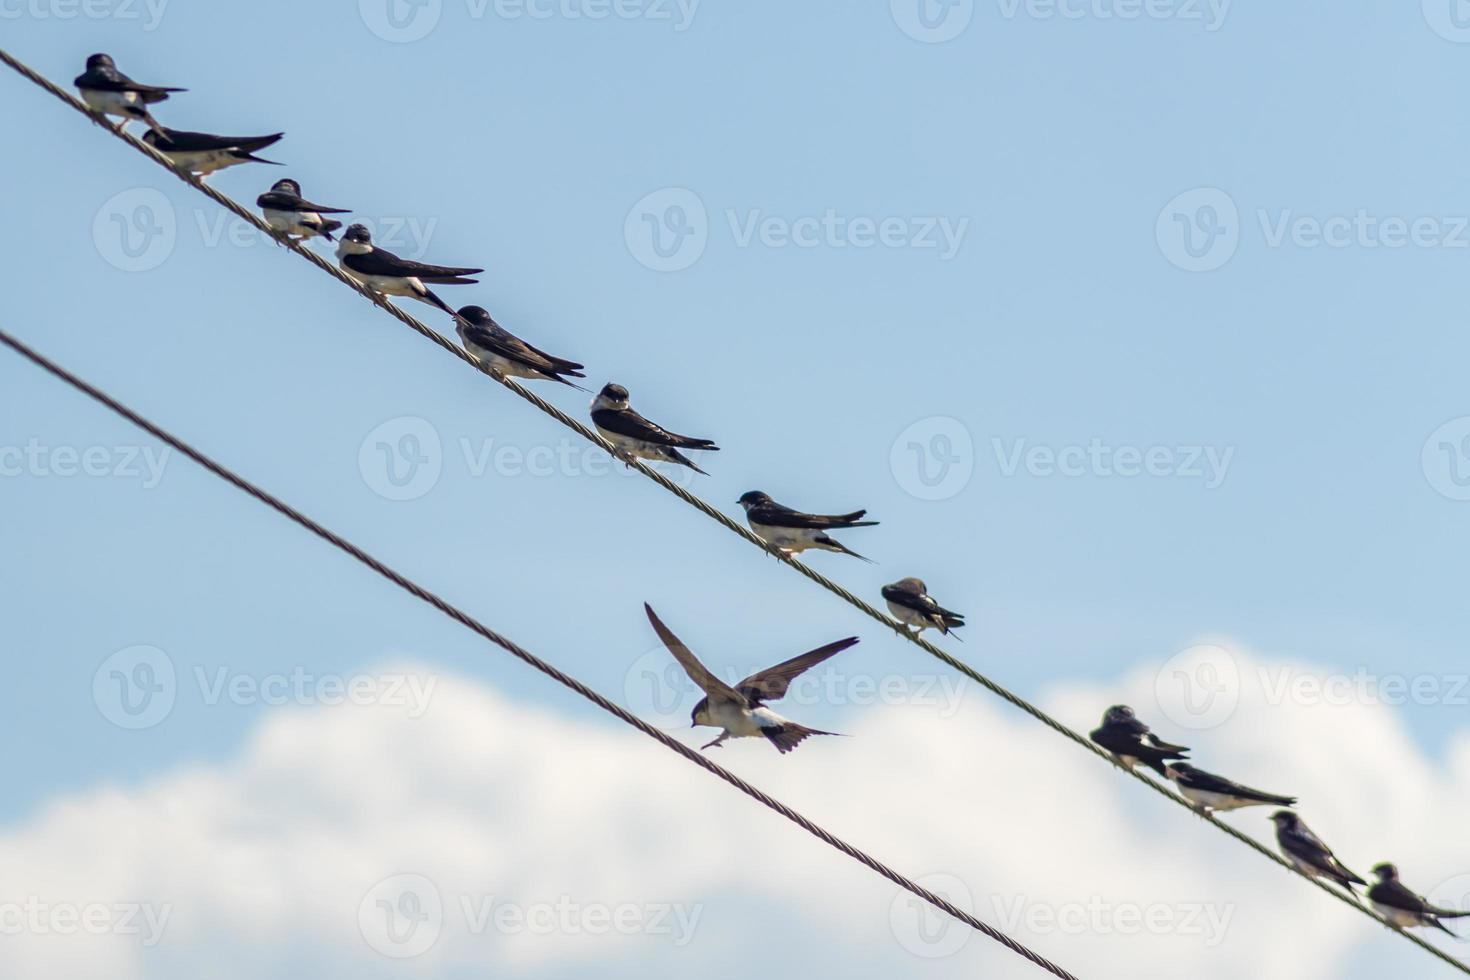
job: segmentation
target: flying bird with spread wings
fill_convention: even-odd
[[[764,737],[782,754],[789,752],[809,736],[839,734],[805,727],[781,716],[765,706],[766,702],[777,700],[785,696],[792,681],[805,671],[857,643],[858,637],[849,637],[823,646],[752,675],[731,687],[709,671],[693,653],[660,619],[646,602],[645,611],[656,633],[691,679],[705,694],[691,712],[692,726],[709,726],[723,729],[718,737],[700,748],[716,747],[729,738]]]

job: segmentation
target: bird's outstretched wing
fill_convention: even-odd
[[[686,645],[663,623],[649,605],[644,603],[647,616],[660,639],[684,669],[692,681],[711,698],[731,701],[745,707],[750,706],[745,696],[722,681],[705,667]]]
[[[858,637],[849,637],[825,645],[749,676],[736,685],[737,690],[753,704],[777,700],[785,696],[792,681],[805,671],[859,642]]]

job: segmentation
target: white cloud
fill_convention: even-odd
[[[565,709],[514,704],[469,679],[443,678],[428,712],[417,721],[381,707],[303,708],[272,713],[229,766],[177,770],[130,791],[103,788],[55,805],[0,836],[0,902],[143,907],[168,916],[160,943],[147,947],[143,935],[63,936],[26,929],[2,939],[15,976],[250,978],[311,963],[313,976],[526,974],[620,964],[660,973],[727,975],[740,957],[831,963],[833,976],[1038,977],[1039,972],[994,944],[916,914],[892,886],[634,732]],[[784,758],[762,743],[734,742],[713,756],[901,871],[969,891],[975,912],[1085,977],[1174,974],[1203,979],[1318,980],[1350,976],[1363,955],[1385,955],[1432,978],[1435,962],[1102,765],[1000,702],[971,689],[959,714],[890,706],[848,716],[849,739],[816,739]],[[1470,805],[1470,730],[1458,737],[1438,765],[1415,749],[1389,706],[1271,703],[1271,685],[1259,683],[1265,661],[1236,651],[1239,703],[1219,727],[1188,732],[1168,723],[1177,706],[1158,705],[1152,669],[1115,684],[1058,688],[1046,704],[1076,727],[1090,727],[1108,703],[1129,701],[1161,731],[1196,745],[1196,763],[1268,789],[1301,795],[1303,815],[1357,871],[1392,857],[1418,888],[1470,869],[1470,842],[1457,832]],[[427,878],[444,909],[435,933],[387,932],[387,910],[431,915],[432,900],[399,906],[401,873]],[[1268,837],[1264,809],[1225,818]],[[410,950],[433,939],[423,955],[398,961],[380,953]],[[915,954],[957,946],[939,960]]]

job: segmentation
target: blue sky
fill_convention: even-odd
[[[211,182],[244,202],[288,174],[314,199],[354,209],[401,253],[487,269],[479,285],[442,288],[449,302],[483,304],[512,331],[631,389],[635,406],[668,426],[719,441],[691,488],[723,508],[754,487],[804,509],[867,509],[882,525],[843,538],[877,565],[820,554],[811,563],[872,600],[883,583],[913,573],[971,621],[956,652],[1010,688],[1039,699],[1059,685],[1106,685],[1208,641],[1338,674],[1430,678],[1440,693],[1390,712],[1430,761],[1466,728],[1465,700],[1446,695],[1466,670],[1463,548],[1470,525],[1460,472],[1470,473],[1463,265],[1470,244],[1463,92],[1469,52],[1445,6],[1158,4],[1134,19],[1119,0],[1064,4],[958,3],[932,43],[904,3],[627,5],[624,16],[569,16],[584,7],[431,3],[383,20],[383,6],[171,3],[106,6],[70,19],[56,2],[3,6],[4,47],[59,82],[101,49],[139,80],[190,88],[157,110],[175,128],[287,135],[266,154],[287,167],[237,167]],[[267,241],[239,237],[211,203],[19,78],[6,76],[8,273],[5,328],[592,685],[622,698],[654,641],[640,610],[650,600],[709,661],[752,667],[854,632],[865,641],[843,657],[852,674],[935,673],[928,659],[644,481],[616,473],[559,427]],[[605,724],[581,703],[180,458],[161,475],[64,476],[66,451],[102,447],[111,473],[146,439],[13,356],[0,357],[0,446],[41,449],[0,478],[10,681],[0,692],[0,729],[16,746],[0,819],[18,825],[72,794],[142,786],[182,768],[228,766],[276,708],[249,697],[209,704],[197,676],[351,675],[408,659],[594,727]],[[118,729],[94,701],[94,674],[117,650],[162,649],[180,678],[172,712],[145,730]],[[426,428],[440,442],[438,479],[412,500],[386,499],[377,445]],[[571,455],[542,476],[492,453],[505,447]],[[137,219],[169,231],[130,256],[114,222]],[[815,707],[819,728],[904,705]],[[953,457],[949,483],[926,489],[914,461],[939,474],[936,450]],[[541,392],[580,416],[587,398],[567,388]],[[1115,472],[1140,460],[1156,447],[1154,475]],[[1063,720],[1090,727],[1104,704]]]

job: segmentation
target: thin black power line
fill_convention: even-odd
[[[839,584],[769,544],[719,510],[650,467],[636,460],[632,465],[643,475],[740,537],[767,552],[829,592],[1032,717],[1283,868],[1409,940],[1469,976],[1470,965],[1457,960],[1420,937],[1397,928],[1357,899],[1305,874],[1257,840],[1211,814],[1195,809],[1186,799],[1134,769],[1121,766],[1116,759],[1076,731],[886,615]],[[515,381],[492,374],[455,344],[379,294],[368,289],[303,244],[269,227],[260,217],[191,173],[174,167],[163,155],[130,134],[117,129],[75,97],[0,48],[0,61],[81,113],[229,211],[338,280],[428,340],[494,380],[557,421],[612,454],[615,449],[597,433]]]
[[[407,592],[571,690],[794,823],[812,835],[938,909],[973,928],[1062,980],[1078,980],[1074,975],[828,831],[696,751],[688,747],[507,638],[261,488],[242,477],[0,329],[0,342],[52,375],[96,401],[222,479],[347,554]]]

